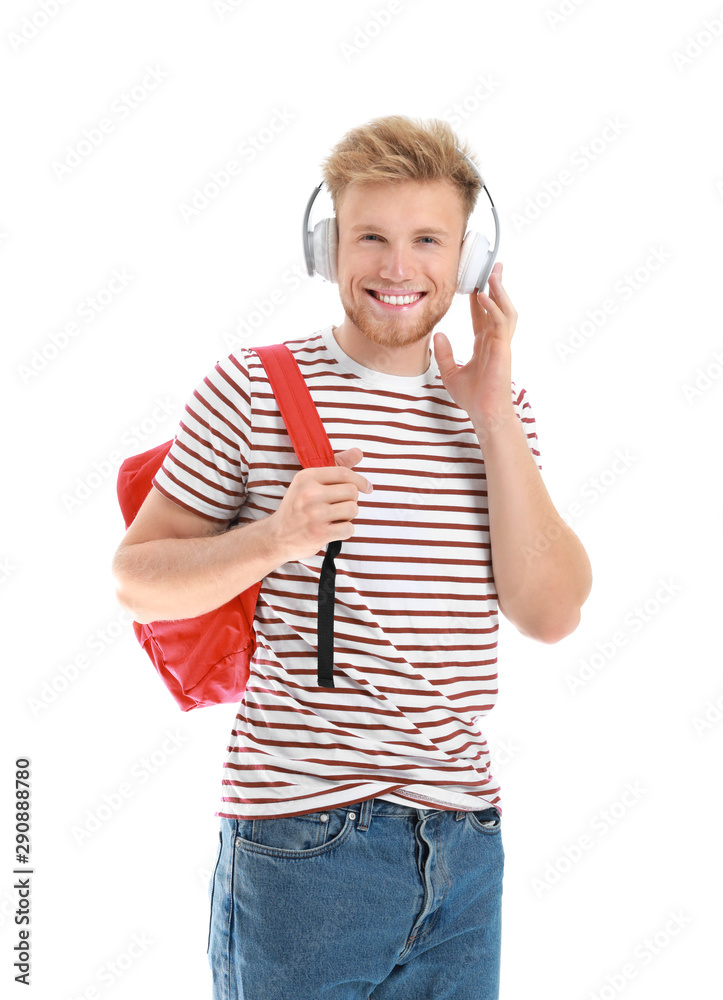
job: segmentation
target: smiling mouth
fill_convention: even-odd
[[[369,295],[384,306],[391,308],[399,309],[408,308],[415,305],[426,295],[426,292],[419,292],[401,295],[390,295],[371,289],[366,289]]]

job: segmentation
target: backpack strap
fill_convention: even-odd
[[[284,343],[254,347],[266,371],[283,420],[298,458],[303,467],[335,466],[334,452],[304,378],[290,349]],[[341,540],[332,540],[328,544],[321,570],[318,598],[317,629],[317,653],[318,657],[317,678],[319,687],[334,688],[333,662],[334,605],[336,568],[334,560],[341,549]]]

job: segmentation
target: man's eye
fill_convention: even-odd
[[[361,238],[364,240],[378,240],[381,238],[375,234],[366,234]],[[422,237],[421,240],[433,244],[437,244],[438,242],[436,238],[430,237]]]

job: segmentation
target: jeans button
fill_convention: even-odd
[[[353,821],[356,817],[356,813],[354,812],[350,812],[349,814],[349,818]]]

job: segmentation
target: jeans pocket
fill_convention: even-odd
[[[345,808],[313,812],[289,817],[272,817],[261,819],[239,821],[239,835],[236,839],[236,844],[243,849],[257,853],[282,857],[313,857],[331,850],[345,840],[353,830],[353,819]]]
[[[467,813],[471,825],[480,832],[488,835],[500,833],[501,828],[501,815],[493,806],[480,811],[471,811]]]
[[[216,861],[212,877],[210,881],[208,890],[210,910],[209,917],[209,924],[207,950],[207,955],[210,948],[211,931],[213,916],[213,900],[218,868],[221,858],[223,847],[223,842],[222,831],[219,829],[219,843]]]

